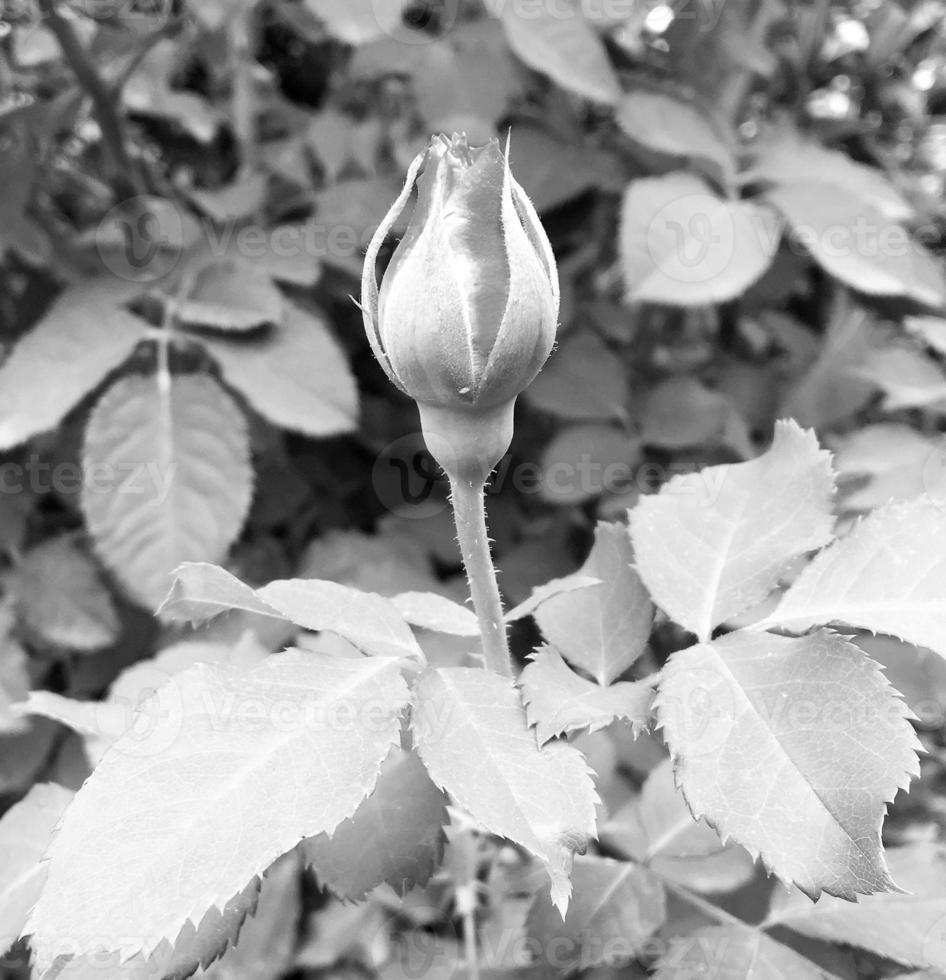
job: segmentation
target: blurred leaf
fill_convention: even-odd
[[[582,754],[565,743],[553,742],[540,748],[528,724],[521,699],[511,680],[481,668],[445,668],[427,671],[416,685],[412,724],[416,749],[436,785],[446,790],[457,803],[490,832],[517,842],[542,862],[551,880],[551,902],[564,915],[571,891],[569,879],[574,852],[583,852],[594,832],[596,794]]]
[[[939,355],[946,355],[946,318],[931,316],[906,316],[904,320],[904,326],[907,331],[929,346]]]
[[[720,926],[706,926],[670,940],[669,947],[657,964],[654,980],[688,980],[712,970],[717,980],[784,980],[787,976],[795,980],[824,980],[825,973],[812,962],[790,948],[776,941],[749,925],[728,924]]]
[[[727,445],[744,457],[752,456],[752,445],[746,426],[728,397],[721,393],[708,388],[690,375],[666,379],[648,392],[642,407],[640,421],[642,442],[675,450],[693,446]]]
[[[617,108],[616,117],[617,123],[629,138],[652,149],[672,156],[692,159],[713,178],[728,188],[736,177],[731,135],[727,134],[707,110],[693,103],[666,93],[638,89],[623,96]]]
[[[854,289],[870,295],[908,297],[927,306],[940,307],[946,300],[946,288],[939,263],[904,228],[844,187],[808,180],[777,186],[765,196],[784,216],[795,238],[827,272]]]
[[[656,495],[643,497],[629,517],[637,570],[655,602],[673,619],[705,641],[709,639],[714,627],[763,600],[776,585],[781,574],[795,557],[829,542],[832,536],[831,502],[834,486],[829,454],[820,449],[814,435],[791,422],[779,422],[769,451],[749,462],[703,468],[701,472],[673,477]]]
[[[166,595],[172,571],[184,561],[220,560],[239,532],[250,503],[253,482],[246,425],[234,402],[211,378],[203,375],[175,376],[166,390],[157,376],[134,375],[118,381],[100,400],[90,416],[83,449],[83,467],[104,477],[83,486],[82,507],[96,551],[138,601],[154,609]]]
[[[42,718],[29,719],[27,727],[22,730],[0,735],[0,795],[23,794],[35,780],[48,759],[60,730],[57,725]]]
[[[538,4],[526,10],[518,4],[487,0],[487,5],[500,19],[512,51],[529,67],[548,76],[562,87],[592,101],[615,105],[620,95],[620,85],[600,37],[584,16],[578,3],[565,0],[555,12]]]
[[[885,633],[931,649],[946,658],[946,508],[927,496],[882,507],[860,521],[847,535],[819,553],[802,571],[765,622],[797,633],[819,624],[841,622],[877,633]]]
[[[232,183],[210,190],[197,188],[190,189],[188,193],[191,200],[209,217],[223,224],[257,216],[265,206],[268,187],[268,180],[264,174],[252,173]]]
[[[680,171],[657,177],[637,179],[628,184],[622,206],[619,245],[627,301],[659,303],[674,306],[696,306],[725,302],[739,295],[761,277],[771,263],[780,239],[781,222],[769,207],[750,201],[732,201],[719,198],[700,177]]]
[[[619,682],[606,687],[586,680],[571,669],[553,646],[544,646],[534,652],[519,678],[528,721],[536,730],[536,735],[540,746],[559,735],[567,735],[581,730],[596,731],[609,725],[617,719],[627,721],[637,733],[645,729],[649,723],[654,681]]]
[[[557,973],[566,973],[603,964],[614,967],[633,959],[643,950],[647,939],[663,925],[666,917],[665,894],[660,880],[647,869],[636,865],[595,856],[579,857],[575,861],[573,873],[573,897],[564,921],[557,910],[544,894],[538,897],[528,915],[528,934],[530,942],[540,951],[538,963],[546,959]]]
[[[177,308],[178,317],[188,326],[213,328],[228,332],[243,332],[265,324],[279,324],[284,316],[282,296],[266,272],[250,262],[230,259],[225,259],[207,265],[200,269],[194,279],[193,288]]]
[[[131,295],[129,284],[109,279],[90,279],[65,290],[31,331],[22,338],[0,367],[0,449],[8,449],[58,425],[69,410],[128,358],[136,346],[146,335],[146,324],[120,306]]]
[[[69,535],[48,539],[26,553],[16,572],[16,588],[19,610],[27,626],[38,636],[52,645],[71,650],[89,651],[110,645],[118,635],[119,623],[110,595],[94,564]]]
[[[594,544],[578,575],[599,579],[600,583],[587,588],[557,592],[538,605],[533,615],[545,638],[573,665],[583,670],[601,685],[610,684],[640,657],[650,636],[654,611],[649,596],[634,567],[634,555],[626,525],[599,522],[595,530]]]
[[[49,851],[47,883],[29,921],[37,969],[51,967],[62,935],[70,936],[70,953],[81,955],[106,950],[147,957],[167,943],[175,945],[210,908],[214,914],[303,837],[333,829],[355,810],[375,784],[381,764],[399,735],[399,716],[410,695],[394,661],[378,659],[341,660],[299,650],[271,656],[247,672],[216,665],[197,665],[175,676],[158,690],[155,721],[146,732],[127,733],[106,754],[70,806]],[[330,723],[339,710],[364,712],[370,704],[373,722],[369,727]],[[215,941],[233,937],[233,923],[222,924]],[[233,819],[234,814],[265,814],[265,819]]]
[[[836,447],[833,464],[840,477],[869,477],[869,482],[844,493],[842,503],[847,510],[869,511],[893,501],[907,500],[927,493],[946,502],[946,445],[918,433],[907,425],[896,423],[879,423],[861,428],[840,439]]]
[[[527,400],[537,408],[563,418],[577,420],[603,420],[622,419],[626,416],[627,384],[626,370],[622,361],[591,330],[567,335],[540,373],[524,393]]]
[[[7,734],[21,732],[28,726],[18,711],[11,710],[13,705],[19,704],[27,697],[31,682],[28,670],[28,660],[27,653],[19,643],[9,635],[7,629],[3,628],[0,632],[0,737]]]
[[[445,796],[431,781],[423,765],[414,753],[394,748],[384,763],[373,791],[360,805],[352,817],[342,822],[331,835],[321,834],[303,842],[302,850],[306,860],[315,870],[321,883],[344,899],[361,899],[381,882],[386,882],[399,894],[427,883],[440,861],[445,839],[443,829],[448,820]]]
[[[257,411],[275,425],[314,437],[325,437],[351,431],[357,425],[358,395],[354,378],[342,351],[323,318],[284,301],[284,322],[264,337],[232,339],[215,336],[203,336],[200,341],[219,364],[225,381],[242,394]]]
[[[559,431],[544,449],[541,461],[541,473],[538,479],[541,496],[547,501],[560,505],[574,504],[606,493],[621,490],[630,481],[634,466],[640,458],[640,443],[615,427],[602,424],[586,424],[567,427]]]
[[[912,348],[891,345],[885,348],[868,351],[855,370],[860,375],[875,384],[885,394],[882,405],[883,411],[892,412],[902,409],[927,407],[946,403],[946,376],[940,366],[931,358]]]
[[[29,912],[42,890],[46,869],[41,860],[60,818],[73,796],[72,792],[52,783],[38,783],[32,787],[25,797],[6,811],[0,821],[0,950],[7,951],[21,933]]]
[[[946,890],[943,886],[946,863],[941,847],[931,842],[922,842],[908,846],[887,849],[887,860],[892,875],[907,894],[890,893],[868,896],[852,903],[828,896],[814,904],[798,892],[774,891],[772,905],[764,923],[767,927],[782,926],[812,938],[864,948],[880,956],[911,966],[946,970],[946,945],[943,941],[942,926],[946,913]]]
[[[862,206],[878,210],[888,222],[910,221],[914,210],[881,170],[855,161],[844,152],[827,148],[786,124],[778,128],[765,132],[756,145],[754,159],[743,179],[747,182],[762,182],[778,186],[812,181],[826,185],[823,193],[828,197],[835,191],[856,197]]]
[[[853,901],[857,895],[897,890],[883,858],[880,832],[887,805],[919,773],[918,744],[905,706],[874,662],[844,638],[824,629],[797,639],[742,630],[673,654],[663,669],[655,707],[675,765],[678,782],[695,817],[705,817],[724,840],[735,839],[785,883],[793,883],[814,900],[823,892]],[[848,774],[840,783],[836,773]]]
[[[408,0],[384,0],[383,4],[371,0],[304,0],[305,7],[322,21],[333,36],[349,45],[361,45],[383,34],[396,34],[401,22],[403,10],[408,4]]]

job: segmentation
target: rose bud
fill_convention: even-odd
[[[481,147],[470,147],[464,136],[435,136],[411,164],[404,187],[377,230],[367,250],[362,283],[362,307],[366,330],[373,352],[393,383],[418,402],[423,430],[430,451],[451,477],[482,483],[507,450],[512,437],[514,400],[543,366],[554,344],[559,304],[558,281],[553,252],[533,206],[511,174],[507,160],[496,139]],[[397,247],[378,290],[375,266],[377,254],[388,232],[401,215],[416,187],[416,198],[405,235]]]

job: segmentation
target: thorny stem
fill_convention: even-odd
[[[451,477],[451,495],[460,548],[480,629],[486,667],[506,676],[511,676],[512,670],[501,600],[490,550],[485,515],[484,484]]]

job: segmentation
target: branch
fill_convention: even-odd
[[[91,99],[115,185],[126,196],[133,196],[144,191],[137,171],[127,153],[122,120],[116,110],[113,93],[91,62],[71,22],[60,13],[56,0],[39,0],[39,8],[49,28],[57,40],[65,58],[82,88]]]

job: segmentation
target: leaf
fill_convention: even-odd
[[[532,615],[539,606],[556,596],[566,592],[585,589],[601,584],[601,580],[595,577],[575,573],[563,577],[554,579],[542,585],[533,588],[531,596],[506,613],[504,618],[508,622],[514,622],[526,616]]]
[[[459,636],[478,637],[480,633],[479,626],[475,613],[470,609],[445,597],[429,592],[406,592],[393,596],[391,601],[401,614],[405,621],[416,627]]]
[[[884,394],[882,405],[883,411],[890,412],[910,408],[923,408],[943,403],[946,399],[946,375],[933,359],[914,349],[900,346],[887,345],[883,348],[868,351],[857,368],[857,373],[878,387]]]
[[[946,299],[946,289],[939,265],[933,256],[911,238],[906,229],[887,218],[871,204],[866,203],[845,188],[815,181],[802,181],[779,186],[769,191],[766,197],[785,218],[795,238],[828,273],[854,289],[870,295],[909,297],[927,306],[940,307]]]
[[[0,795],[22,794],[32,785],[48,760],[59,732],[58,726],[41,718],[28,720],[27,727],[4,735],[0,744]]]
[[[81,399],[99,385],[104,378],[130,356],[136,345],[146,337],[145,323],[119,306],[129,295],[127,282],[116,287],[113,279],[91,279],[65,289],[35,327],[21,339],[0,367],[0,450],[9,449],[40,433],[53,429]]]
[[[911,334],[927,345],[940,355],[946,355],[946,318],[935,316],[906,316],[903,320],[903,326]]]
[[[42,890],[46,868],[40,861],[48,845],[54,829],[73,794],[59,785],[52,783],[40,783],[33,786],[25,797],[8,809],[0,820],[0,950],[6,952],[19,936],[29,912]]]
[[[648,391],[642,407],[640,420],[642,441],[646,444],[673,449],[709,445],[728,445],[744,458],[752,455],[752,445],[744,422],[727,396],[705,386],[692,376],[669,378]]]
[[[671,940],[667,951],[658,962],[654,980],[691,980],[695,977],[711,977],[716,980],[823,980],[825,975],[816,965],[793,950],[749,926],[730,924],[721,926],[707,926]]]
[[[563,418],[577,420],[605,420],[621,419],[626,416],[627,380],[623,362],[590,330],[568,335],[524,394],[528,401],[537,408]]]
[[[609,492],[613,493],[625,488],[632,476],[635,463],[640,459],[640,443],[615,427],[603,424],[589,423],[562,428],[546,446],[542,454],[539,487],[542,498],[554,504],[563,505],[574,504]]]
[[[609,684],[635,662],[644,651],[653,624],[653,608],[646,590],[633,567],[634,557],[627,526],[598,522],[593,547],[578,574],[599,579],[602,583],[586,589],[566,591],[550,598],[537,607],[533,614],[544,636],[570,663],[586,672],[601,685]]]
[[[174,584],[158,612],[172,619],[202,623],[229,609],[239,609],[268,616],[282,617],[306,629],[329,631],[343,637],[367,653],[388,657],[423,657],[420,649],[396,604],[383,597],[332,582],[315,579],[276,580],[255,591],[222,569],[203,564],[184,564],[176,570]]]
[[[855,196],[862,205],[877,208],[889,221],[908,221],[914,217],[914,210],[880,169],[853,161],[846,153],[825,147],[817,140],[808,138],[793,128],[783,127],[778,130],[764,133],[755,146],[757,155],[745,177],[747,181],[781,185],[812,181],[827,185],[825,193],[841,192]]]
[[[619,242],[626,300],[633,303],[648,302],[679,306],[698,306],[725,302],[738,296],[761,277],[771,264],[780,239],[781,221],[768,207],[749,201],[725,200],[717,196],[701,178],[681,171],[657,177],[633,180],[628,186],[622,203]]]
[[[248,672],[217,665],[198,665],[180,673],[156,692],[155,722],[145,732],[129,732],[112,747],[74,798],[48,852],[48,881],[28,925],[39,970],[52,966],[62,936],[69,936],[71,954],[80,955],[104,948],[147,957],[164,941],[173,942],[187,922],[199,921],[210,907],[222,907],[277,858],[307,836],[331,831],[355,810],[374,785],[382,762],[399,737],[399,716],[410,695],[395,662],[379,659],[338,659],[298,650],[270,656]]]
[[[487,7],[496,8],[510,47],[514,54],[529,67],[550,77],[555,83],[583,98],[613,106],[620,96],[620,86],[601,39],[582,14],[579,4],[566,0],[554,11],[540,5],[525,10],[518,4],[489,0]]]
[[[569,877],[574,851],[583,852],[595,829],[595,806],[597,799],[583,756],[568,744],[556,742],[539,747],[527,721],[520,697],[511,680],[479,668],[447,668],[426,671],[416,685],[412,724],[416,749],[435,783],[449,793],[470,815],[490,832],[518,843],[541,861],[550,877],[552,902],[564,916],[571,889]]]
[[[630,723],[636,735],[648,727],[653,689],[653,681],[620,682],[607,686],[590,682],[571,670],[554,647],[543,647],[531,655],[532,662],[525,667],[519,678],[529,724],[536,728],[536,735],[540,746],[556,736],[582,730],[597,731],[619,718]]]
[[[427,883],[441,860],[445,837],[442,829],[448,821],[445,796],[431,781],[423,765],[414,753],[394,748],[382,767],[376,786],[370,796],[362,802],[353,816],[339,825],[331,835],[322,834],[303,842],[305,859],[316,871],[321,882],[342,898],[361,899],[381,882],[386,882],[399,894]]]
[[[220,366],[225,381],[243,395],[256,411],[275,425],[314,437],[324,437],[351,431],[357,425],[358,399],[354,378],[340,347],[321,318],[286,301],[283,324],[264,338],[232,340],[216,336],[203,337],[201,341]]]
[[[283,298],[267,272],[249,261],[228,258],[209,263],[197,272],[191,291],[177,308],[177,315],[185,326],[214,328],[222,331],[239,333],[267,324],[281,323],[283,312]]]
[[[822,551],[807,565],[760,628],[777,625],[796,633],[824,623],[841,622],[877,633],[889,634],[946,656],[946,511],[936,500],[923,496],[907,502],[887,505],[858,522],[846,536]]]
[[[38,636],[55,646],[73,650],[91,651],[110,645],[119,633],[118,617],[108,591],[94,564],[68,534],[46,540],[28,551],[16,571],[15,585],[19,610],[25,624]]]
[[[657,858],[690,858],[711,856],[723,850],[724,846],[715,830],[703,820],[695,820],[674,780],[672,761],[667,759],[650,772],[638,796],[627,803],[601,828],[601,839],[637,861],[649,862]]]
[[[872,660],[841,636],[822,630],[798,639],[741,631],[674,653],[663,670],[655,707],[676,767],[677,780],[695,817],[706,817],[724,840],[735,839],[784,882],[793,883],[813,899],[823,891],[852,901],[856,895],[897,889],[884,863],[880,831],[887,804],[918,770],[916,737],[907,719],[910,713]]]
[[[946,970],[946,937],[942,931],[946,919],[946,890],[943,885],[946,862],[941,848],[927,841],[886,850],[890,871],[910,894],[882,894],[866,897],[853,904],[825,896],[814,905],[798,892],[774,891],[771,909],[765,921],[765,927],[783,926],[811,938],[864,948],[880,956],[911,966]]]
[[[394,36],[401,24],[402,14],[408,0],[385,0],[384,4],[369,0],[305,0],[304,5],[313,14],[323,21],[329,32],[338,39],[350,45],[360,45],[387,34]]]
[[[27,697],[31,682],[29,671],[29,659],[26,652],[21,645],[8,634],[7,630],[0,624],[0,736],[23,731],[27,726],[18,710],[18,703]]]
[[[880,423],[865,426],[844,437],[836,448],[833,463],[839,477],[869,477],[869,482],[845,493],[842,501],[846,510],[868,511],[892,501],[904,501],[928,493],[937,499],[946,501],[946,473],[943,466],[944,459],[943,444],[924,436],[908,425],[897,423]]]
[[[830,541],[833,521],[830,510],[833,482],[829,453],[820,450],[812,432],[802,430],[794,422],[778,422],[771,448],[753,461],[705,468],[698,473],[674,477],[655,495],[644,497],[629,515],[637,571],[655,602],[676,621],[703,640],[708,640],[714,627],[765,599],[793,558]]]
[[[165,597],[171,572],[184,561],[219,561],[239,532],[251,501],[253,480],[246,423],[236,406],[212,379],[203,375],[174,376],[166,390],[157,376],[134,376],[121,379],[99,400],[89,420],[83,450],[83,466],[89,474],[101,473],[109,479],[84,481],[81,504],[96,551],[139,601],[153,608]]]
[[[625,134],[634,142],[661,153],[694,160],[725,186],[731,185],[736,177],[731,136],[722,132],[707,110],[695,104],[665,93],[638,89],[623,96],[616,110],[616,121]]]
[[[580,856],[575,859],[572,878],[573,896],[564,920],[545,894],[540,894],[529,912],[527,923],[529,946],[539,951],[538,962],[546,961],[562,974],[606,964],[613,967],[634,959],[641,951],[647,939],[664,924],[666,916],[666,900],[662,883],[651,871],[637,865],[595,856]]]

